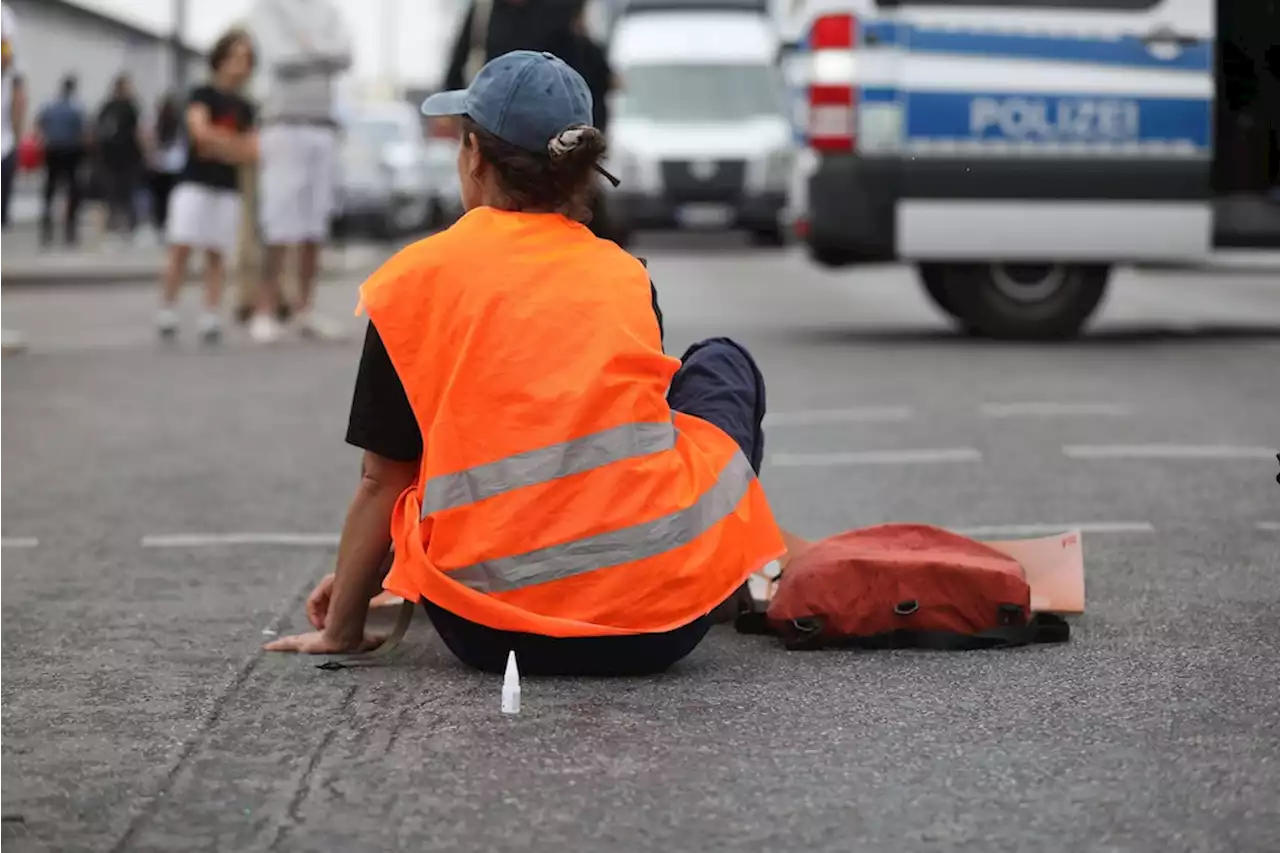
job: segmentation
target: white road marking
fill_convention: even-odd
[[[1274,532],[1280,532],[1280,522],[1263,521],[1265,522],[1259,522],[1256,527],[1259,531]]]
[[[901,422],[912,419],[915,412],[908,406],[865,406],[843,409],[821,410],[808,410],[765,414],[764,426],[790,426],[847,423]]]
[[[811,467],[877,465],[902,465],[977,462],[983,459],[979,449],[959,448],[865,451],[803,454],[799,453],[776,453],[769,458],[773,467]]]
[[[1027,417],[1092,416],[1123,417],[1133,413],[1133,407],[1126,404],[1106,403],[1096,402],[1092,403],[1042,402],[1008,402],[1004,403],[985,403],[980,405],[980,412],[983,416],[994,418]]]
[[[1156,530],[1150,522],[1118,521],[1108,522],[1045,524],[998,525],[964,528],[947,528],[963,535],[978,538],[1008,537],[1013,538],[1026,538],[1053,535],[1075,530],[1084,533],[1100,534],[1109,533],[1151,533]]]
[[[275,545],[309,547],[331,547],[338,544],[340,536],[336,533],[321,534],[303,533],[240,533],[208,534],[197,533],[193,534],[145,535],[141,541],[142,547],[159,548],[189,548],[212,547],[230,545]]]
[[[39,543],[38,539],[34,537],[4,537],[0,539],[0,545],[4,548],[33,548],[38,547]]]
[[[1196,459],[1206,460],[1263,459],[1274,460],[1277,453],[1276,449],[1257,446],[1151,444],[1133,445],[1067,445],[1062,448],[1063,453],[1071,459]]]

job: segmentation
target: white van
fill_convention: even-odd
[[[1113,264],[1205,265],[1280,262],[1280,105],[1267,102],[1278,91],[1261,58],[1280,31],[1280,10],[1257,0],[811,0],[798,0],[780,22],[796,46],[798,126],[806,146],[798,171],[797,229],[815,262],[828,266],[899,260],[917,263],[928,295],[967,328],[996,337],[1061,337],[1077,333],[1100,303]]]
[[[768,15],[748,9],[673,9],[659,5],[651,10],[631,6],[614,25],[609,50],[610,62],[620,83],[611,103],[609,167],[621,181],[621,187],[608,193],[610,220],[619,235],[642,229],[684,228],[745,229],[761,242],[780,243],[784,233],[782,220],[796,152],[783,82],[776,65],[779,42]]]

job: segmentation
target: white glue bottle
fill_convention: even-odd
[[[504,677],[502,692],[502,714],[518,714],[520,710],[520,689],[519,676],[515,653],[511,649],[508,656]]]

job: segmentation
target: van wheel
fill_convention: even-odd
[[[855,252],[843,249],[821,246],[810,245],[808,252],[811,259],[820,266],[828,268],[839,268],[855,264],[859,261],[859,255]]]
[[[989,263],[981,264],[947,265],[939,268],[939,284],[945,299],[962,323],[978,333],[995,339],[1022,340],[1064,339],[1077,336],[1099,305],[1105,292],[1110,270],[1104,265],[1036,264]]]
[[[932,264],[921,264],[918,269],[918,273],[925,292],[933,303],[951,318],[959,320],[960,318],[946,291],[945,282],[948,267]]]
[[[758,247],[782,247],[786,245],[786,234],[780,226],[774,226],[752,229],[749,234],[751,244]]]

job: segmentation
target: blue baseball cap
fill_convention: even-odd
[[[528,151],[545,154],[552,139],[568,128],[577,125],[591,125],[593,120],[593,103],[590,91],[582,76],[552,53],[517,50],[499,56],[485,64],[467,89],[442,92],[426,98],[420,110],[428,117],[467,116],[483,129],[506,142]]]

